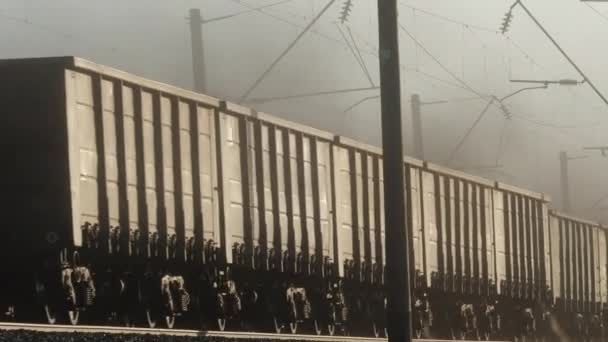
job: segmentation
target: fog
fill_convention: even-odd
[[[401,29],[402,95],[405,151],[413,154],[409,96],[419,94],[423,102],[448,101],[443,103],[421,106],[426,160],[445,165],[454,146],[473,123],[492,95],[501,98],[527,85],[509,83],[510,79],[558,80],[582,78],[519,7],[514,10],[514,18],[506,35],[497,32],[512,1],[494,0],[400,0],[400,23],[420,44],[416,43]],[[0,0],[0,58],[75,55],[153,79],[191,89],[193,85],[188,9],[200,8],[205,20],[246,11],[251,8],[280,2],[276,0],[192,0],[152,1]],[[565,151],[572,157],[588,157],[569,161],[572,213],[590,219],[608,220],[608,200],[598,201],[608,195],[608,160],[596,151],[583,151],[583,146],[608,145],[608,108],[587,84],[571,87],[552,85],[545,89],[522,92],[504,102],[513,116],[508,120],[496,104],[492,106],[458,152],[450,166],[475,174],[548,194],[553,198],[553,208],[560,208],[559,167],[558,152]],[[265,101],[259,99],[344,89],[373,87],[379,84],[377,53],[378,40],[376,2],[371,0],[353,0],[352,11],[345,24],[338,24],[344,0],[337,0],[314,26],[251,93],[243,105],[380,146],[380,126],[379,89],[338,94]],[[326,4],[328,0],[293,0],[262,9],[203,24],[207,86],[209,95],[237,102],[264,71]],[[526,0],[526,4],[566,51],[603,93],[608,95],[608,3],[592,3],[593,8],[576,0]],[[369,79],[343,39],[338,26],[350,40],[349,28],[369,72]],[[345,110],[365,98],[370,98],[349,111]],[[486,167],[501,164],[496,170]]]

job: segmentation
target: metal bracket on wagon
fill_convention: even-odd
[[[168,257],[171,259],[175,259],[177,256],[177,238],[176,234],[171,234],[167,242],[168,252]]]
[[[129,239],[130,245],[131,255],[140,255],[141,248],[140,247],[140,242],[141,244],[140,237],[140,230],[138,229],[132,229],[130,232]]]

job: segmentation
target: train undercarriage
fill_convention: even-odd
[[[229,266],[214,258],[214,252],[209,252],[207,263],[193,264],[156,259],[128,258],[108,254],[104,256],[82,249],[45,255],[41,263],[23,261],[9,269],[3,278],[8,279],[2,300],[5,319],[23,322],[133,326],[156,328],[182,328],[212,330],[226,330],[386,337],[385,300],[381,286],[352,279],[328,276],[324,277],[279,271],[275,269],[257,270],[237,264]],[[495,340],[516,338],[520,340],[553,341],[559,333],[574,336],[581,341],[604,341],[608,336],[607,310],[590,304],[581,306],[589,310],[564,310],[565,304],[532,299],[511,299],[489,290],[485,295],[464,294],[426,286],[420,281],[415,284],[412,299],[412,325],[415,338],[435,338],[461,340]]]

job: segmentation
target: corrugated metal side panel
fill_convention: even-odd
[[[331,144],[317,139],[316,148],[317,157],[318,179],[320,210],[320,223],[322,242],[322,252],[324,257],[333,258],[333,226],[332,213],[334,209],[332,205],[331,196],[332,198],[331,169],[331,165],[330,154]]]
[[[413,253],[414,257],[413,263],[415,270],[425,273],[424,256],[423,257],[425,240],[422,218],[422,211],[420,191],[421,191],[420,176],[421,170],[412,166],[410,169],[410,188],[406,190],[410,192],[411,204],[410,208],[412,217],[412,225],[411,229],[413,233],[413,245],[414,249]]]
[[[234,243],[244,243],[244,226],[242,188],[243,184],[242,177],[240,151],[240,144],[245,142],[240,142],[239,125],[238,118],[234,116],[219,112],[220,142],[221,144],[220,149],[221,161],[223,169],[223,186],[225,229],[225,245],[226,261],[232,264],[233,258],[231,250]]]
[[[172,133],[173,129],[173,125],[178,125],[178,123],[173,121],[171,103],[171,99],[161,95],[160,104],[161,142],[162,148],[162,161],[164,190],[162,192],[164,196],[165,203],[166,223],[166,236],[162,238],[167,239],[176,234],[176,212],[175,199],[174,176],[174,160],[173,137]]]
[[[554,216],[550,216],[549,219],[549,244],[551,252],[548,262],[549,269],[551,270],[551,287],[556,298],[565,298],[562,281],[562,277],[563,277],[560,260],[563,258],[561,246],[560,225],[558,218]]]
[[[155,121],[153,113],[152,93],[145,91],[141,91],[141,110],[143,137],[143,150],[145,195],[147,207],[148,233],[153,234],[158,231],[157,204],[156,173],[156,158],[154,149],[155,143],[154,129]]]
[[[303,207],[301,202],[304,194],[301,194],[303,190],[300,186],[300,181],[298,169],[301,162],[302,164],[302,156],[299,156],[299,152],[297,147],[298,141],[298,136],[296,133],[289,131],[287,135],[289,142],[289,153],[290,173],[288,178],[291,183],[292,196],[291,197],[293,208],[293,234],[295,243],[294,248],[295,257],[303,252],[302,233],[303,229],[303,222],[302,215],[306,216],[306,212],[302,212]]]
[[[553,258],[558,258],[558,252],[560,251],[554,249],[553,242],[556,238],[552,233],[552,229],[550,225],[549,213],[547,203],[543,202],[541,206],[541,215],[539,218],[539,223],[541,226],[543,236],[544,252],[543,258],[544,266],[545,285],[549,287],[548,288],[553,290],[555,286],[552,263]],[[555,297],[555,291],[553,291],[554,295]]]
[[[442,287],[451,289],[452,285],[447,283],[445,276],[453,272],[452,263],[451,243],[448,234],[452,225],[451,218],[449,191],[449,184],[447,178],[436,173],[433,178],[435,183],[435,194],[438,198],[438,202],[436,202],[437,216],[438,250],[438,262],[440,271],[444,277],[444,283]]]
[[[363,172],[363,163],[362,161],[365,155],[354,149],[350,152],[354,154],[354,166],[351,160],[351,171],[356,180],[352,184],[352,191],[356,193],[356,196],[352,198],[356,201],[355,206],[357,211],[353,214],[357,216],[354,224],[357,231],[354,237],[356,245],[355,249],[358,253],[358,259],[355,254],[355,262],[362,266],[365,261],[365,238],[366,234],[365,229],[364,213]]]
[[[495,218],[495,213],[494,209],[495,205],[493,191],[491,188],[485,188],[481,191],[484,191],[485,202],[483,204],[483,209],[485,212],[485,222],[482,222],[486,228],[486,248],[488,270],[488,281],[493,283],[498,289],[500,284],[497,278],[497,249],[496,230],[498,219]],[[503,249],[504,247],[504,241],[503,243]]]
[[[200,188],[203,224],[203,238],[208,241],[212,240],[219,247],[225,247],[221,245],[219,212],[219,188],[217,170],[217,150],[215,130],[215,122],[216,118],[213,109],[200,106],[196,106],[196,110],[198,129],[198,149]]]
[[[459,266],[461,262],[459,252],[461,251],[457,247],[457,243],[459,236],[455,235],[461,231],[455,226],[460,225],[460,213],[458,200],[456,198],[456,191],[457,187],[453,179],[445,177],[446,185],[445,189],[448,193],[446,196],[446,209],[449,213],[449,218],[445,218],[448,223],[446,229],[448,256],[447,260],[448,272],[452,278],[449,288],[455,290],[457,287],[454,277],[459,274]]]
[[[281,236],[281,253],[288,251],[290,234],[290,220],[288,216],[292,215],[288,211],[288,199],[291,198],[288,192],[288,184],[290,181],[290,176],[287,172],[286,165],[287,147],[284,143],[287,139],[287,133],[285,130],[275,129],[276,159],[277,185],[279,218],[278,222]]]
[[[80,110],[77,97],[77,86],[76,73],[67,70],[64,75],[65,79],[66,93],[66,108],[68,139],[68,152],[70,176],[71,208],[72,230],[74,233],[74,243],[78,246],[82,244],[82,238],[81,225],[84,223],[81,215],[82,211],[81,207],[83,199],[81,194],[82,190],[80,186],[81,181],[80,158],[82,141],[79,133],[79,124]]]
[[[440,244],[439,237],[438,214],[438,210],[440,215],[441,208],[437,208],[439,193],[436,192],[435,176],[429,172],[420,170],[422,183],[421,190],[423,193],[423,224],[426,235],[424,240],[426,255],[426,280],[428,285],[432,284],[431,277],[433,273],[439,274],[440,270],[439,266],[440,258],[439,253]]]
[[[118,170],[116,128],[116,123],[117,119],[114,104],[113,83],[107,80],[101,80],[102,92],[103,122],[105,161],[106,185],[109,208],[109,219],[110,229],[119,225],[119,214],[118,205],[119,201],[118,194]]]
[[[280,235],[275,235],[275,228],[278,229],[280,227],[275,227],[274,217],[275,211],[279,208],[274,208],[273,195],[274,188],[271,179],[272,172],[277,172],[270,170],[273,166],[271,162],[269,134],[275,131],[267,125],[258,122],[256,125],[262,125],[255,131],[255,135],[260,134],[260,138],[256,136],[256,141],[261,141],[261,146],[255,145],[256,153],[261,147],[261,161],[256,158],[257,172],[262,172],[262,185],[258,184],[257,179],[254,185],[254,189],[253,194],[257,194],[259,190],[262,191],[264,200],[263,207],[264,212],[260,212],[260,204],[256,198],[256,204],[257,210],[254,216],[258,216],[253,222],[259,222],[259,216],[263,214],[265,227],[260,227],[260,234],[264,236],[266,240],[266,244],[265,248],[270,249],[275,245],[275,237]],[[280,253],[283,251],[279,250],[274,252]]]
[[[600,283],[599,287],[600,289],[600,299],[603,304],[608,303],[608,291],[606,290],[608,278],[608,262],[606,254],[606,232],[602,228],[598,232],[598,238],[599,264],[599,269],[600,275],[599,279]]]
[[[492,189],[493,202],[494,232],[495,241],[496,277],[497,290],[499,294],[502,294],[502,284],[507,281],[507,260],[506,241],[507,237],[505,233],[505,217],[507,214],[504,201],[505,197],[502,190]]]
[[[78,222],[78,227],[87,222],[92,224],[99,223],[97,175],[97,164],[98,160],[97,149],[94,105],[93,100],[93,81],[90,75],[73,72],[68,72],[66,80],[68,91],[70,91],[74,101],[74,114],[69,113],[70,133],[73,137],[71,145],[74,149],[70,154],[70,158],[79,173],[73,175],[73,182],[78,182],[79,193],[72,196],[74,210],[79,218],[74,218],[74,222]]]
[[[374,167],[374,161],[376,157],[372,155],[367,155],[367,180],[366,178],[367,185],[367,221],[366,223],[368,227],[369,233],[370,261],[373,266],[377,261],[376,254],[376,230],[380,227],[376,227],[376,217],[378,214],[374,205],[374,200],[376,196],[376,191],[377,179],[375,178]]]
[[[137,155],[135,106],[134,102],[135,90],[131,87],[122,85],[123,115],[124,138],[125,150],[126,186],[128,207],[129,229],[134,230],[140,228],[139,215],[138,186],[139,184],[137,174],[137,163],[138,155]]]
[[[592,280],[595,288],[594,295],[591,300],[596,303],[601,303],[601,296],[602,292],[601,283],[601,268],[600,261],[599,238],[599,227],[593,227],[591,231],[590,243],[593,249],[593,256],[592,254],[593,262],[593,275]]]
[[[316,219],[314,209],[314,202],[318,200],[314,198],[315,193],[313,189],[315,185],[313,170],[316,167],[318,172],[318,166],[314,160],[318,158],[318,153],[313,159],[313,154],[317,153],[313,140],[315,139],[304,135],[302,139],[303,149],[303,153],[305,189],[305,194],[304,198],[306,205],[306,219],[307,225],[306,225],[308,241],[308,252],[310,256],[315,255],[316,250],[315,250],[317,242],[315,231],[315,221]]]
[[[255,123],[246,119],[245,124],[246,138],[247,142],[246,149],[246,154],[248,162],[247,172],[249,193],[249,207],[251,227],[252,249],[260,248],[260,242],[266,239],[266,230],[262,231],[262,228],[260,224],[260,203],[257,195],[258,191],[263,191],[263,189],[258,189],[258,172],[263,172],[263,162],[258,161],[256,157],[256,151],[259,147],[256,142],[256,136]]]
[[[349,152],[345,147],[334,146],[334,158],[335,186],[337,221],[338,257],[337,262],[340,276],[344,276],[344,261],[353,259],[353,245],[352,208],[350,176]]]
[[[179,127],[177,140],[179,143],[180,160],[181,190],[181,202],[182,206],[181,213],[183,222],[184,236],[184,242],[194,238],[195,213],[194,202],[193,174],[192,157],[192,145],[191,147],[192,137],[191,116],[197,113],[191,113],[191,106],[187,103],[180,100],[178,103],[178,111],[177,116],[179,123]]]
[[[386,234],[385,211],[384,200],[385,202],[384,195],[384,181],[383,164],[381,161],[379,164],[379,174],[380,180],[379,178],[380,187],[379,185],[380,193],[380,207],[381,229],[381,239],[383,248],[382,249],[382,260],[385,261],[386,259]],[[382,271],[383,277],[384,277],[384,268]],[[384,261],[383,268],[386,264]],[[384,278],[383,280],[384,283]]]
[[[572,274],[574,262],[574,258],[572,254],[572,248],[573,236],[571,227],[569,222],[565,220],[561,219],[562,226],[564,231],[563,236],[562,242],[564,245],[565,254],[564,255],[563,262],[565,274],[565,297],[568,303],[569,308],[573,299],[573,285]]]

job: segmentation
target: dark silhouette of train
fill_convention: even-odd
[[[2,154],[2,234],[0,238],[1,303],[6,320],[58,322],[256,330],[381,336],[385,335],[383,177],[381,149],[208,96],[142,78],[75,57],[50,58],[8,60],[0,61],[0,93]],[[605,229],[596,223],[550,211],[548,196],[406,157],[403,169],[409,240],[413,325],[417,337],[489,338],[531,335],[552,338],[551,320],[559,321],[566,332],[591,339],[606,339],[607,254]]]

